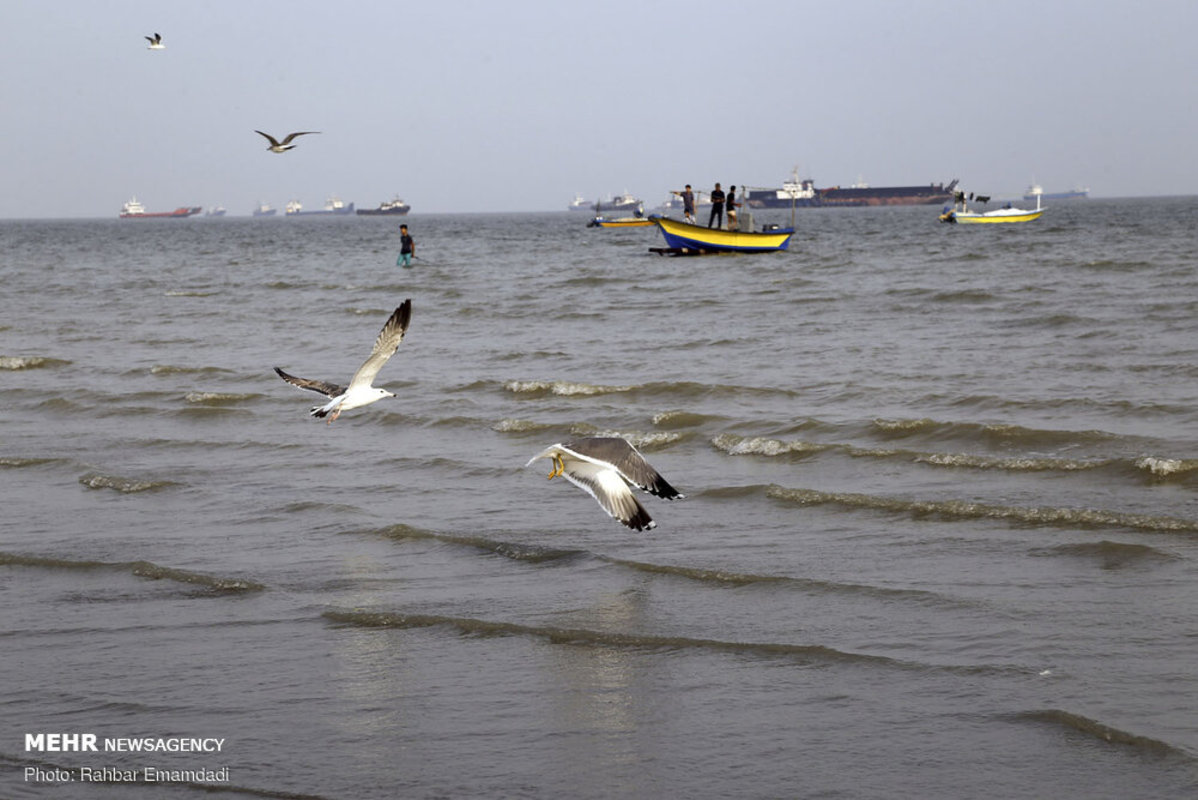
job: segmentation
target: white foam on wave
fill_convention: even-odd
[[[743,437],[733,434],[721,434],[710,440],[714,446],[730,455],[755,455],[776,456],[797,453],[803,454],[820,452],[831,446],[799,440],[787,441],[765,437]]]
[[[1162,477],[1184,473],[1198,469],[1198,460],[1190,460],[1163,458],[1148,456],[1136,460],[1136,467],[1149,472],[1154,475]]]
[[[562,396],[582,396],[631,391],[634,387],[630,386],[613,386],[564,381],[509,381],[504,384],[504,388],[515,393],[534,393],[547,392]]]

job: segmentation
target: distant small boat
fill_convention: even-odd
[[[216,217],[222,217],[226,215],[227,211],[224,207],[220,206],[210,207],[205,213],[205,216]]]
[[[253,217],[274,216],[277,212],[277,210],[268,204],[264,203],[260,203],[257,208],[253,210],[252,215]]]
[[[185,218],[202,212],[202,207],[181,207],[169,212],[147,212],[144,207],[134,196],[132,199],[124,204],[119,214],[119,218],[126,219],[157,218]]]
[[[1041,207],[1038,195],[1036,210],[1026,210],[1013,207],[1008,203],[1005,207],[989,211],[968,211],[965,192],[958,192],[955,197],[956,201],[955,206],[950,210],[946,209],[939,217],[940,222],[966,224],[986,224],[1027,222],[1038,219],[1045,209]],[[969,196],[983,206],[990,200],[988,196]]]
[[[651,216],[650,220],[658,226],[671,250],[687,253],[727,253],[736,252],[749,253],[787,250],[795,229],[787,227],[770,226],[761,231],[743,230],[730,230],[694,225],[667,217]],[[746,228],[751,227],[751,219],[746,215],[742,222]]]
[[[357,209],[356,214],[369,216],[382,215],[407,215],[412,207],[396,196],[393,200],[381,203],[376,209]]]
[[[648,218],[642,217],[631,217],[609,218],[601,216],[597,216],[588,223],[588,227],[618,228],[641,227],[648,227],[654,225],[653,221]]]

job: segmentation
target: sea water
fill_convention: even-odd
[[[937,224],[938,208],[801,210],[789,252],[748,256],[660,257],[655,229],[594,229],[572,214],[409,215],[418,255],[411,269],[396,268],[397,221],[373,218],[10,221],[0,223],[0,675],[0,795],[5,797],[556,798],[768,797],[823,798],[1174,798],[1198,795],[1198,403],[1198,198],[1059,202],[1032,224],[970,228]],[[658,528],[638,534],[612,521],[590,497],[527,460],[548,445],[587,435],[626,436],[686,499],[641,498]],[[387,315],[410,297],[412,326],[375,383],[398,394],[327,424],[307,415],[320,396],[284,384],[271,368],[344,384],[363,360]],[[189,740],[223,742],[219,751],[178,748]],[[757,222],[789,222],[789,214],[758,212]]]

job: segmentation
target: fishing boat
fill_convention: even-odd
[[[185,218],[202,212],[203,208],[199,206],[195,207],[181,207],[169,212],[147,212],[144,207],[134,196],[130,201],[124,203],[118,217],[124,219],[163,218]]]
[[[406,215],[412,208],[397,196],[393,200],[381,203],[376,209],[357,209],[355,214],[368,216],[393,215]]]
[[[964,191],[955,195],[956,203],[952,209],[947,209],[939,216],[940,222],[966,224],[984,224],[1028,222],[1038,219],[1044,211],[1037,196],[1037,204],[1034,210],[1017,209],[1009,203],[1001,208],[990,211],[969,211]],[[991,199],[987,196],[976,196],[970,195],[970,199],[984,206]]]
[[[676,252],[682,254],[774,252],[787,249],[795,228],[790,227],[768,226],[761,231],[753,231],[751,217],[745,213],[742,219],[742,230],[731,230],[704,227],[665,217],[653,215],[649,218],[661,231],[668,247],[665,251],[654,250],[654,252]]]

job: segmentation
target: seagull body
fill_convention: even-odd
[[[370,355],[358,369],[346,386],[293,376],[274,366],[275,372],[285,381],[300,388],[318,392],[332,399],[323,405],[313,407],[310,411],[311,416],[321,418],[331,415],[326,424],[336,420],[342,412],[373,403],[385,397],[396,397],[394,393],[373,386],[372,382],[382,367],[397,350],[409,325],[411,312],[411,299],[406,299],[390,316],[377,337]]]
[[[159,33],[155,33],[152,37],[148,36],[144,37],[150,42],[148,49],[155,50],[165,49],[165,45],[161,41],[162,37]]]
[[[629,442],[619,437],[588,437],[561,444],[554,444],[532,458],[526,466],[542,458],[550,458],[554,466],[549,476],[550,480],[560,475],[593,496],[608,514],[630,528],[638,531],[655,528],[656,524],[631,492],[630,484],[661,498],[671,500],[684,497],[653,468]]]
[[[270,142],[268,150],[274,153],[282,153],[297,146],[289,143],[297,136],[321,133],[317,131],[303,131],[290,133],[280,142],[272,136],[261,131],[255,130],[255,132],[264,137]]]

